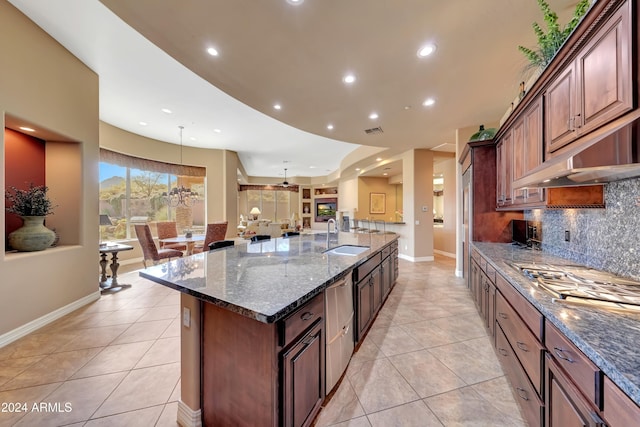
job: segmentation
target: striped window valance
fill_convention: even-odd
[[[206,176],[206,168],[197,166],[184,165],[180,165],[141,158],[124,154],[101,148],[100,149],[100,161],[105,163],[114,164],[119,166],[154,172],[166,173],[179,176],[183,176],[202,177]]]

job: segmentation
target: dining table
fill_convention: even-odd
[[[175,243],[184,244],[186,247],[186,255],[192,255],[194,250],[195,244],[199,242],[204,242],[205,238],[205,234],[200,234],[198,235],[193,235],[188,237],[186,236],[180,236],[161,239],[159,241],[163,243]]]

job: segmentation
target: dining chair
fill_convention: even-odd
[[[174,249],[178,250],[183,251],[187,249],[186,245],[181,243],[164,243],[160,240],[167,238],[171,238],[178,237],[176,221],[162,221],[156,223],[157,227],[157,232],[159,241],[159,245],[161,249]]]
[[[228,221],[219,221],[217,222],[209,223],[206,228],[205,239],[203,244],[196,244],[193,252],[196,253],[202,252],[205,248],[209,247],[209,244],[213,242],[220,241],[225,239],[228,226]]]
[[[255,235],[250,238],[250,239],[252,243],[261,241],[270,240],[272,236],[268,235]]]
[[[173,258],[182,257],[183,253],[179,250],[167,248],[158,249],[156,246],[148,224],[138,224],[134,226],[137,237],[143,252],[143,264],[146,269],[147,266],[146,261],[152,261],[155,266],[160,260]]]

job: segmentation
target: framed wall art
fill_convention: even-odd
[[[386,198],[386,193],[370,193],[370,207],[369,214],[385,214]]]

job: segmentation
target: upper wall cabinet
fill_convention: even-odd
[[[538,97],[531,102],[530,105],[514,123],[512,132],[513,136],[513,181],[522,178],[542,163],[543,141],[542,104],[542,98]],[[531,188],[527,189],[514,189],[513,194],[513,204],[519,204],[538,203],[544,200],[544,190],[540,188]]]
[[[579,137],[614,119],[633,107],[632,78],[632,49],[631,36],[632,32],[631,13],[632,2],[627,0],[611,17],[607,22],[578,53],[576,57],[549,85],[544,93],[545,105],[545,153],[548,158],[553,157],[555,152]]]

